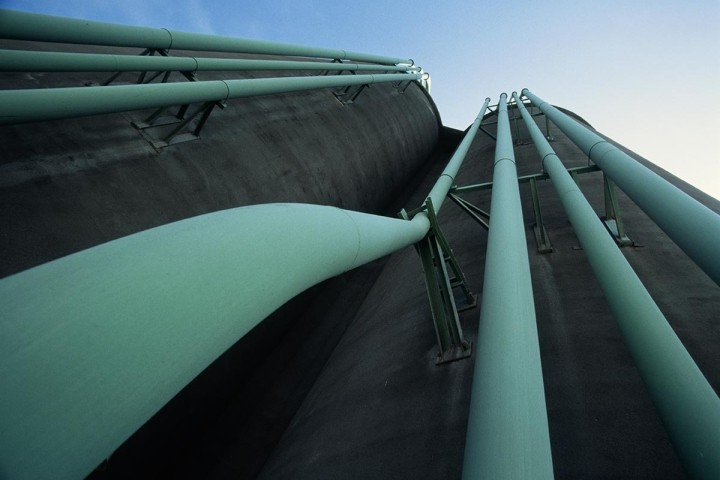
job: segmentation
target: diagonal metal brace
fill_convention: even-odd
[[[427,292],[439,347],[436,364],[441,364],[469,357],[471,353],[471,345],[464,338],[459,319],[458,312],[476,306],[477,302],[476,296],[469,290],[463,274],[437,223],[437,219],[430,198],[426,200],[426,212],[432,226],[426,237],[415,245],[417,251],[421,259]],[[465,296],[466,304],[464,308],[458,309],[453,291],[457,287],[461,287]],[[452,279],[449,273],[448,264],[454,275]]]
[[[611,235],[619,246],[629,246],[635,243],[626,235],[623,222],[621,218],[613,181],[603,174],[604,184],[605,215],[602,220]]]
[[[533,229],[537,246],[538,253],[551,253],[553,250],[546,230],[543,223],[537,187],[535,178],[531,178],[529,181],[531,189],[531,194],[533,203],[533,207],[535,219],[535,223]]]
[[[458,196],[452,193],[447,194],[451,200],[469,215],[474,220],[482,226],[486,231],[489,230],[489,222],[490,216],[487,212]]]

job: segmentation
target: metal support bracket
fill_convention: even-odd
[[[452,193],[447,194],[451,200],[469,215],[474,220],[482,226],[486,231],[489,230],[489,221],[490,215],[486,212],[471,203]]]
[[[497,140],[496,136],[491,133],[488,131],[482,126],[480,126],[479,129],[481,131],[487,135],[491,138],[496,141]]]
[[[142,122],[132,122],[134,127],[142,131],[152,128],[170,125],[178,123],[178,125],[159,139],[150,137],[146,137],[155,148],[159,149],[176,144],[199,139],[201,131],[215,107],[222,109],[226,107],[226,103],[219,101],[210,101],[204,103],[188,116],[189,105],[184,105],[180,107],[176,115],[168,117],[163,117],[159,116],[165,111],[165,108],[158,109]],[[182,133],[184,129],[190,125],[195,118],[200,118],[191,130]]]
[[[343,74],[343,70],[326,70],[319,74],[322,76],[326,76],[330,74],[331,72],[335,72],[334,74],[338,75],[342,75]],[[341,59],[333,59],[331,63],[338,63],[342,64],[343,63]]]
[[[403,94],[414,80],[410,80],[403,82],[403,81],[395,83],[393,85],[397,90],[399,93]]]
[[[543,223],[538,193],[537,192],[537,182],[535,178],[531,178],[529,181],[531,189],[531,194],[533,203],[533,207],[535,219],[535,224],[533,225],[533,229],[536,241],[538,252],[542,254],[547,253],[551,253],[553,249],[550,243],[548,235]]]
[[[360,94],[365,88],[370,88],[370,84],[362,84],[353,91],[353,86],[348,86],[342,90],[338,92],[333,92],[334,96],[343,104],[345,105],[354,103],[357,98]],[[355,72],[353,71],[350,73],[355,74]]]
[[[166,83],[172,71],[161,71],[155,72],[148,80],[146,75],[150,72],[142,71],[135,82],[137,84],[145,84],[150,83],[163,74],[163,77],[160,83]],[[167,49],[158,49],[148,48],[139,54],[141,56],[152,56],[156,53],[162,56],[169,56]],[[120,77],[124,72],[116,72],[101,84],[103,86],[108,86]],[[180,72],[187,77],[193,74],[190,72]]]
[[[425,203],[431,227],[426,237],[415,245],[417,251],[421,259],[425,282],[437,339],[439,347],[436,364],[441,364],[469,357],[472,351],[471,344],[464,339],[459,319],[458,312],[477,307],[477,296],[470,291],[463,273],[437,222],[431,199],[429,197]],[[458,307],[454,292],[455,288],[461,288],[463,295],[462,300],[463,304]],[[404,210],[400,215],[408,219]],[[449,276],[451,270],[453,277]]]
[[[352,104],[357,98],[360,94],[365,88],[370,88],[370,84],[363,84],[353,89],[354,85],[349,85],[341,90],[333,92],[333,94],[339,102],[340,101],[344,105]],[[350,74],[356,75],[356,71],[350,71]]]
[[[546,132],[546,139],[549,141],[554,141],[554,137],[552,136],[550,128],[550,124],[549,120],[547,116],[545,116]]]
[[[604,184],[605,215],[602,220],[611,235],[619,246],[629,246],[635,243],[626,235],[623,224],[618,205],[613,181],[603,174]]]

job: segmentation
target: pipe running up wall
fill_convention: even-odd
[[[238,208],[195,217],[118,239],[0,280],[0,390],[14,394],[0,396],[0,472],[3,478],[81,478],[93,470],[190,381],[247,332],[292,297],[319,282],[422,240],[431,226],[425,212],[408,221],[314,205],[270,204]],[[465,155],[473,138],[466,136],[429,195],[440,206]]]
[[[548,173],[580,241],[598,281],[617,321],[653,400],[686,469],[695,479],[720,479],[720,400],[694,362],[643,285],[566,169],[518,97],[513,93],[514,98],[542,161],[543,169]]]
[[[720,255],[718,255],[718,239],[720,239],[720,216],[656,174],[640,164],[627,154],[586,127],[575,121],[525,88],[521,93],[528,98],[580,148],[621,189],[699,266],[720,286]]]
[[[314,89],[418,80],[422,80],[423,74],[405,73],[399,74],[295,77],[212,81],[109,86],[103,87],[75,87],[44,89],[6,90],[0,91],[0,124],[12,124],[86,116],[151,108],[166,107],[199,102],[222,101],[243,97],[285,93]]]
[[[463,479],[520,479],[524,478],[553,479],[553,470],[534,305],[520,197],[506,103],[506,94],[502,93],[498,108],[498,125],[491,204],[491,213],[482,301],[463,469]]]
[[[421,240],[430,226],[424,215],[408,221],[342,210],[334,207],[293,204],[270,204],[226,210],[181,221],[122,238],[60,259],[0,280],[0,392],[0,473],[3,479],[26,478],[76,479],[85,477],[189,382],[248,331],[292,297],[319,282]]]
[[[7,72],[130,72],[149,71],[182,71],[187,72],[210,71],[284,70],[349,71],[392,71],[396,72],[419,71],[420,67],[364,64],[310,61],[240,59],[135,55],[94,54],[86,53],[47,52],[3,49],[0,52],[0,71]]]
[[[447,165],[434,186],[428,195],[430,198],[436,213],[439,211],[450,189],[453,185],[456,176],[478,131],[491,98],[486,98],[484,103],[478,115],[454,153]]]
[[[276,42],[167,30],[169,29],[130,26],[101,22],[0,9],[0,34],[3,38],[21,40],[142,48],[191,50],[297,56],[358,61],[388,65],[413,64],[413,60],[334,49],[304,46]]]

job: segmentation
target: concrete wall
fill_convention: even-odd
[[[130,122],[144,119],[153,111],[147,111],[0,127],[4,153],[0,167],[0,219],[5,231],[0,238],[0,276],[5,276],[53,259],[122,236],[195,215],[238,206],[270,202],[298,202],[331,205],[367,212],[380,212],[430,156],[438,140],[441,125],[433,103],[415,82],[402,94],[390,84],[377,84],[362,92],[355,103],[343,106],[328,89],[229,101],[227,109],[214,111],[201,133],[201,139],[156,150],[149,140],[168,134],[168,128],[135,129]],[[0,88],[41,88],[102,83],[111,73],[25,73],[0,76]],[[218,73],[199,73],[200,80],[309,74],[305,72]],[[51,46],[62,50],[122,53],[139,53],[120,49],[95,49],[77,46]],[[6,41],[0,47],[49,48],[40,44]],[[135,81],[137,74],[124,74],[117,81]],[[187,81],[175,72],[171,80]]]
[[[231,348],[152,419],[93,474],[93,478],[460,478],[472,371],[472,358],[436,367],[434,360],[437,349],[418,258],[411,248],[327,282],[294,299]],[[6,275],[83,248],[163,223],[219,209],[270,201],[297,201],[332,204],[352,209],[391,214],[401,207],[414,208],[422,202],[458,141],[459,133],[440,129],[434,106],[418,87],[401,94],[388,85],[377,85],[364,92],[353,106],[343,106],[327,91],[239,100],[211,117],[200,140],[157,150],[129,123],[147,112],[0,128],[6,151],[0,171],[1,274]],[[521,186],[527,242],[527,253],[532,274],[556,478],[681,478],[685,475],[551,184],[547,180],[537,186],[553,253],[538,254],[532,231],[534,220],[528,183]],[[636,245],[622,250],[715,390],[720,391],[719,288],[621,192],[619,201],[627,232]],[[441,226],[481,302],[486,232],[453,205],[446,205],[440,214]],[[494,141],[480,132],[456,181],[462,185],[491,180]],[[75,85],[104,78],[36,74],[0,77],[0,86]],[[515,153],[520,175],[540,172],[540,161],[520,122]],[[599,215],[604,214],[602,173],[583,174],[578,182]],[[555,128],[553,146],[567,167],[586,165],[588,159]],[[638,159],[719,213],[719,203],[645,161]],[[475,343],[479,310],[460,314],[466,338]],[[479,207],[491,210],[489,190],[464,195]]]

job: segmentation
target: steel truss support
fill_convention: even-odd
[[[427,292],[439,347],[436,364],[441,364],[469,357],[471,353],[471,344],[464,339],[458,313],[473,308],[477,305],[477,297],[470,291],[463,273],[438,224],[431,198],[426,199],[426,211],[431,227],[426,237],[415,245],[421,260]],[[461,288],[464,298],[464,304],[458,308],[454,293],[454,288]]]
[[[615,144],[563,113],[525,88],[522,93],[544,112],[556,126],[610,177],[617,185],[632,200],[702,269],[717,283],[720,284],[720,258],[717,254],[717,240],[720,236],[720,216],[716,213],[634,159]]]
[[[365,88],[369,88],[371,86],[368,84],[363,84],[359,85],[349,85],[340,90],[332,93],[343,105],[352,104],[362,92]],[[351,71],[352,76],[357,74],[353,71]]]
[[[469,202],[454,194],[450,193],[449,195],[450,199],[464,211],[474,220],[478,223],[487,231],[489,228],[489,222],[490,214]]]
[[[161,75],[164,75],[160,83],[167,83],[167,82],[172,71],[165,71],[161,70],[156,72],[148,79],[146,79],[149,72],[144,70],[139,73],[138,78],[135,83],[138,84],[148,84],[152,82]],[[152,56],[156,53],[161,56],[168,57],[170,56],[168,50],[164,49],[159,49],[147,48],[138,55],[141,56]],[[103,86],[107,86],[111,84],[125,72],[123,71],[118,71],[101,84]],[[180,72],[187,78],[192,81],[195,80],[193,72]]]
[[[527,114],[525,120],[538,152],[565,209],[616,321],[672,442],[690,477],[697,479],[720,479],[720,399],[694,361],[623,254],[607,236],[593,209],[574,182],[569,177],[563,164],[543,136],[541,132]],[[532,103],[547,107],[539,98],[531,96]],[[570,131],[553,120],[566,134]],[[634,182],[642,183],[639,176]],[[525,89],[525,95],[532,95]]]
[[[529,182],[530,183],[534,214],[535,219],[535,223],[533,226],[533,230],[537,246],[538,253],[551,253],[553,249],[550,243],[548,235],[543,223],[537,187],[535,178],[531,178]]]
[[[150,128],[180,123],[160,139],[149,138],[149,140],[155,148],[162,148],[176,144],[199,139],[201,131],[215,107],[223,109],[227,106],[224,102],[216,102],[212,101],[204,103],[193,112],[188,115],[189,105],[184,105],[179,108],[178,112],[175,116],[167,117],[160,117],[165,108],[158,109],[143,122],[133,122],[133,126],[140,130],[146,130]],[[200,118],[189,133],[189,131],[183,132],[196,118]]]
[[[605,214],[602,220],[607,229],[613,237],[616,242],[619,246],[629,246],[635,243],[626,235],[623,222],[620,213],[615,192],[615,187],[614,183],[607,175],[603,175],[604,183],[604,192]]]

